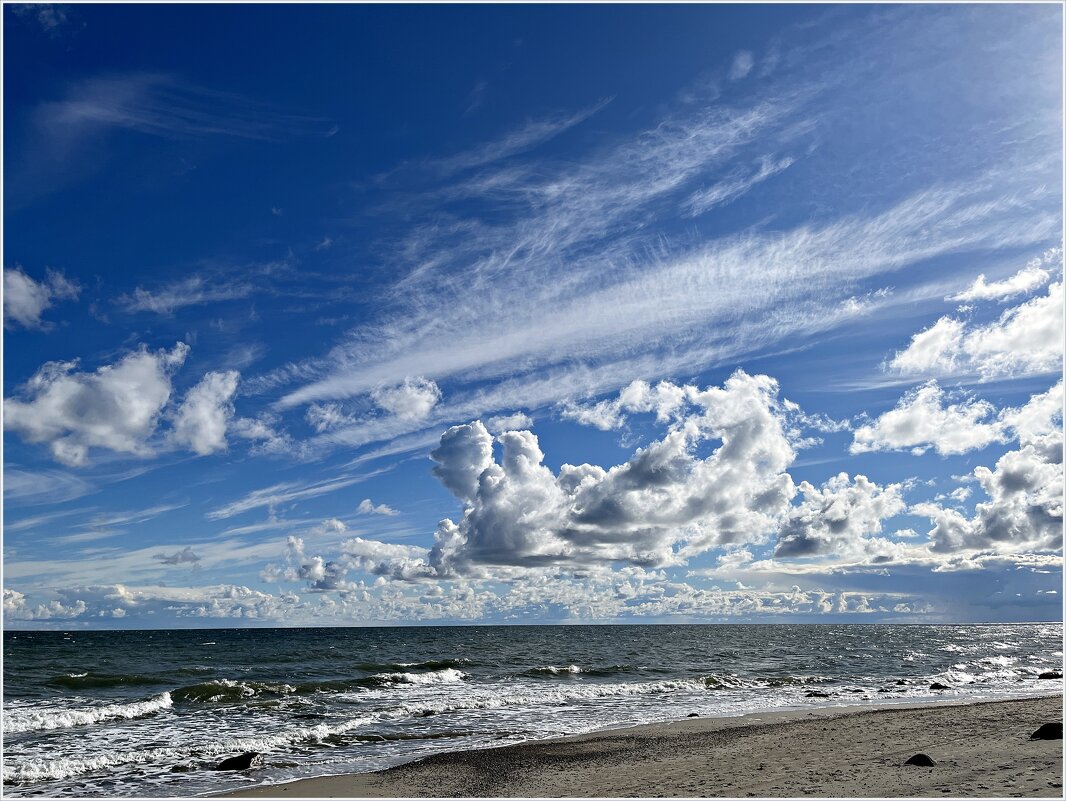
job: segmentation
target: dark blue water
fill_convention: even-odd
[[[439,751],[488,746],[652,721],[812,706],[1014,697],[1058,691],[1060,683],[1036,678],[1040,672],[1062,668],[1062,624],[974,626],[851,625],[597,626],[227,630],[128,632],[7,632],[4,639],[4,794],[144,796],[189,795],[307,776],[375,769]],[[224,774],[208,770],[224,757],[249,750],[264,752],[265,768],[248,774]],[[951,685],[948,691],[929,690],[933,681]],[[829,694],[828,698],[806,696],[812,689]]]

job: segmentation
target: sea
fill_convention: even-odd
[[[7,796],[192,796],[306,777],[375,770],[443,751],[479,748],[666,720],[824,707],[997,699],[1061,692],[1062,682],[1037,677],[1063,667],[1062,624],[1007,625],[599,625],[38,632],[5,632],[3,674],[3,794]],[[246,772],[213,771],[221,759],[250,751],[262,752],[263,767]]]

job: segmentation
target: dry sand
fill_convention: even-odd
[[[254,797],[673,797],[694,796],[745,797],[1062,797],[1063,740],[1031,741],[1029,735],[1045,722],[1062,721],[1062,695],[1049,697],[984,703],[816,710],[760,714],[734,718],[697,718],[489,749],[440,754],[380,772],[316,778],[234,792],[226,795]],[[904,761],[917,752],[929,754],[938,764],[931,769],[903,765]]]

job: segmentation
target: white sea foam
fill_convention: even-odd
[[[470,710],[487,710],[511,707],[528,707],[560,705],[580,701],[680,692],[685,693],[702,693],[711,688],[709,681],[719,681],[710,677],[626,683],[577,685],[538,688],[530,692],[515,692],[513,686],[504,685],[471,687],[462,695],[438,695],[431,686],[423,689],[434,694],[399,704],[382,713],[383,717],[392,718],[429,713],[437,714]],[[361,701],[372,692],[358,696]],[[741,686],[739,681],[733,686]]]
[[[396,684],[408,684],[419,685],[451,683],[463,680],[468,674],[453,668],[444,669],[422,673],[397,672],[378,674],[374,677],[380,681]]]
[[[194,758],[211,757],[228,753],[255,751],[264,752],[283,746],[299,743],[318,743],[330,737],[342,734],[380,719],[380,716],[363,716],[335,723],[327,723],[291,729],[279,734],[259,737],[239,737],[220,740],[189,748],[154,748],[114,752],[86,758],[35,758],[12,764],[12,760],[5,760],[2,774],[3,782],[21,782],[65,779],[94,771],[100,771],[123,765],[177,762]]]
[[[4,712],[3,731],[7,733],[60,729],[112,720],[139,718],[172,707],[173,703],[169,691],[146,700],[137,702],[114,704],[76,709],[54,707],[17,709]]]

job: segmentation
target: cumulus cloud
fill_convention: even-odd
[[[976,504],[974,516],[968,517],[957,509],[945,508],[933,503],[915,504],[911,513],[927,516],[935,524],[930,536],[934,552],[950,552],[965,549],[989,549],[1001,552],[1033,550],[1058,551],[1062,548],[1063,520],[1063,383],[1059,383],[1048,392],[1034,396],[1023,408],[1008,410],[1003,415],[1004,424],[1011,427],[1019,445],[1018,449],[1005,453],[992,468],[978,466],[972,474],[989,500]]]
[[[968,397],[950,404],[947,395],[936,381],[930,381],[904,395],[893,409],[883,414],[868,424],[855,429],[850,449],[852,453],[879,451],[908,450],[918,455],[931,448],[941,455],[955,455],[983,448],[993,443],[1016,439],[1029,440],[1046,434],[1050,422],[1062,410],[1062,381],[1045,393],[1034,394],[1023,407],[1004,409],[997,414],[994,406],[989,402]]]
[[[627,413],[645,413],[654,411],[659,422],[669,421],[685,402],[687,389],[667,381],[660,382],[653,387],[647,381],[635,380],[622,389],[617,398],[609,399],[590,405],[584,405],[568,402],[562,405],[561,413],[564,419],[568,419],[603,430],[612,430],[623,427]]]
[[[438,572],[463,571],[477,564],[520,566],[567,565],[626,562],[638,565],[677,564],[690,556],[716,546],[763,540],[785,513],[794,489],[786,468],[795,456],[783,429],[775,381],[738,371],[721,387],[700,388],[662,384],[654,389],[639,382],[620,393],[617,408],[652,411],[669,422],[667,435],[636,452],[627,462],[608,469],[593,465],[563,465],[556,475],[545,464],[536,436],[527,431],[506,431],[495,438],[503,453],[499,464],[493,457],[494,438],[480,422],[450,428],[433,454],[436,474],[465,506],[460,521],[443,520],[429,561]],[[697,453],[702,443],[722,443],[704,458]]]
[[[256,454],[286,454],[300,456],[305,453],[304,447],[295,443],[290,435],[280,427],[280,419],[272,413],[264,412],[253,418],[236,418],[230,427],[234,436],[253,442],[252,452]]]
[[[171,376],[183,363],[190,351],[187,345],[179,343],[169,350],[150,351],[143,347],[111,365],[102,366],[94,372],[77,372],[78,362],[48,362],[12,397],[5,401],[6,427],[31,442],[48,444],[56,460],[71,466],[86,465],[90,448],[101,448],[116,452],[143,456],[151,452],[147,441],[155,431],[162,412],[171,395]]]
[[[891,370],[904,375],[975,375],[987,380],[1021,375],[1055,372],[1061,369],[1066,328],[1064,321],[1063,284],[1061,280],[1050,286],[1046,294],[1004,311],[997,320],[985,325],[972,325],[965,321],[947,316],[941,318],[932,326],[914,335],[908,347],[894,355],[888,366]]]
[[[490,418],[485,421],[486,427],[491,433],[496,434],[511,430],[530,429],[533,424],[532,418],[528,415],[522,412],[517,412],[509,415],[495,416]]]
[[[986,401],[971,399],[945,404],[946,394],[936,381],[931,381],[903,395],[896,407],[880,416],[870,424],[856,428],[850,449],[852,453],[909,449],[916,454],[923,453],[931,447],[942,455],[960,454],[985,447],[992,443],[1005,440],[1005,433],[999,421],[993,417],[995,407]]]
[[[46,329],[51,325],[41,319],[42,314],[57,301],[76,299],[80,292],[80,285],[66,278],[61,271],[48,269],[44,280],[39,282],[30,277],[19,267],[3,269],[3,307],[5,327],[12,327],[16,324],[28,329]]]
[[[201,456],[227,449],[226,434],[227,428],[234,414],[233,398],[237,389],[240,374],[235,371],[208,372],[187,394],[184,400],[175,413],[172,424],[171,437],[175,443],[187,447]]]
[[[778,558],[855,554],[861,553],[864,539],[882,532],[882,522],[903,512],[906,507],[902,497],[902,485],[898,484],[880,487],[861,474],[852,479],[843,471],[818,488],[805,481],[800,484],[799,490],[803,497],[802,502],[791,510],[787,522],[780,533],[774,554]]]
[[[386,504],[375,504],[368,498],[361,501],[356,510],[361,514],[365,514],[389,516],[394,516],[399,514],[396,510]]]
[[[401,419],[415,421],[423,419],[427,416],[441,399],[442,394],[438,386],[431,380],[420,377],[412,378],[408,377],[398,386],[378,388],[371,393],[372,400],[380,407]]]
[[[63,620],[80,617],[86,613],[88,606],[85,601],[78,599],[65,603],[56,598],[35,606],[27,600],[26,596],[22,593],[5,587],[3,591],[3,609],[5,618],[15,620],[28,620],[41,621],[55,619]]]
[[[1055,248],[1046,252],[1026,265],[1021,271],[1002,281],[988,282],[983,274],[979,275],[972,285],[965,290],[949,297],[949,301],[970,302],[990,300],[1005,300],[1021,294],[1027,294],[1047,283],[1051,278],[1051,269],[1055,264],[1062,265],[1062,248]]]

